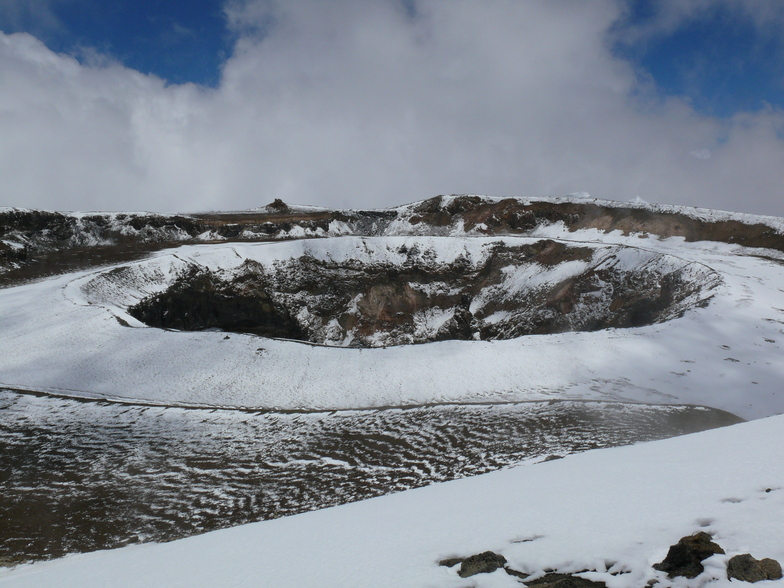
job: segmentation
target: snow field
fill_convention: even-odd
[[[216,332],[174,332],[146,327],[125,313],[122,307],[149,293],[164,288],[177,270],[194,261],[212,268],[239,266],[247,257],[269,263],[307,253],[350,259],[359,256],[400,259],[397,239],[338,238],[326,250],[320,240],[236,246],[216,245],[188,246],[156,254],[151,260],[131,265],[131,270],[117,270],[116,280],[103,280],[99,292],[85,287],[113,270],[90,271],[0,290],[0,385],[12,388],[41,390],[78,396],[114,398],[172,404],[320,410],[453,402],[517,401],[562,398],[640,402],[705,404],[751,419],[784,412],[784,362],[780,361],[784,329],[784,273],[780,261],[755,256],[782,254],[713,243],[684,243],[682,239],[644,240],[647,249],[703,264],[719,274],[722,281],[707,307],[690,310],[681,318],[642,328],[530,336],[504,341],[455,341],[374,349],[339,349],[245,335]],[[484,239],[427,239],[443,261],[463,255],[481,256]],[[569,240],[639,246],[640,238],[586,231],[581,234],[568,233]],[[543,237],[564,238],[554,226]],[[135,328],[122,327],[118,317]]]
[[[638,588],[656,577],[659,587],[734,586],[725,577],[726,560],[740,552],[784,561],[781,531],[784,526],[784,417],[780,416],[651,443],[585,452],[554,461],[522,466],[337,507],[205,534],[165,544],[150,544],[68,557],[0,573],[0,587],[226,587],[274,586],[278,588],[453,587],[497,588],[521,585],[502,570],[461,579],[456,569],[437,565],[441,559],[492,550],[505,556],[511,568],[538,576],[549,568],[568,573],[591,569],[584,577],[605,581],[609,588]],[[727,553],[704,561],[706,571],[694,580],[670,579],[650,567],[664,558],[670,545],[682,537],[701,530],[709,532]],[[782,585],[778,580],[758,587]]]
[[[521,585],[502,570],[461,580],[454,569],[437,565],[441,559],[492,550],[505,556],[511,567],[536,576],[551,568],[566,573],[589,569],[586,577],[606,582],[609,588],[638,588],[657,578],[659,587],[738,586],[724,577],[725,560],[740,552],[784,561],[784,416],[765,417],[783,412],[784,276],[781,253],[708,242],[686,243],[682,238],[658,239],[589,230],[573,232],[554,224],[531,235],[590,245],[631,245],[629,260],[646,252],[664,253],[707,266],[722,278],[709,305],[670,322],[641,328],[525,337],[507,341],[455,341],[381,349],[338,349],[220,332],[173,332],[143,327],[122,310],[138,296],[164,288],[175,269],[192,261],[229,268],[249,256],[268,260],[325,251],[317,240],[234,246],[190,246],[164,252],[137,266],[146,277],[144,292],[124,287],[136,281],[98,292],[82,289],[106,269],[60,277],[0,291],[0,385],[72,395],[170,404],[319,409],[563,398],[708,405],[759,421],[642,445],[588,452],[547,463],[531,464],[362,502],[216,532],[169,543],[80,555],[0,572],[0,587],[128,586],[422,587],[487,588]],[[706,572],[695,580],[671,579],[651,568],[679,538],[703,529],[728,552],[705,561]],[[781,233],[783,220],[658,205],[652,208],[702,219],[765,222]],[[461,239],[437,248],[441,257],[455,257],[481,245],[481,240]],[[360,254],[356,240],[345,239],[329,252],[349,260]],[[410,233],[415,229],[403,219],[389,225],[387,233]],[[395,256],[391,247],[378,247],[365,255]],[[447,229],[463,237],[462,226]],[[118,316],[136,328],[121,327]]]

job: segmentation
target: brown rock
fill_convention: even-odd
[[[687,578],[693,578],[704,572],[704,567],[701,562],[705,559],[715,554],[725,554],[724,550],[717,544],[712,541],[712,537],[707,533],[699,532],[694,535],[681,538],[677,544],[671,546],[665,559],[652,567],[657,570],[666,572],[669,577],[683,576]]]
[[[782,569],[780,564],[776,560],[768,558],[757,560],[749,554],[734,555],[728,562],[727,567],[727,573],[728,579],[736,579],[748,582],[755,582],[767,580],[776,580],[782,578]]]
[[[481,573],[491,573],[502,567],[506,564],[506,559],[502,556],[491,551],[487,551],[482,553],[465,558],[462,562],[458,575],[463,578],[469,577]]]

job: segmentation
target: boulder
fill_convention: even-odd
[[[757,560],[749,554],[734,555],[728,562],[727,567],[727,573],[728,579],[736,579],[748,582],[755,582],[769,580],[776,580],[782,578],[782,569],[780,564],[776,560],[768,558]]]
[[[506,559],[502,556],[491,551],[487,551],[482,553],[465,558],[462,562],[459,570],[458,575],[463,578],[469,577],[481,573],[491,573],[502,567],[506,564]]]
[[[715,554],[725,554],[724,550],[717,544],[712,541],[712,536],[704,532],[699,532],[693,535],[681,538],[677,544],[671,546],[665,559],[652,567],[657,570],[666,572],[670,578],[681,576],[688,578],[693,578],[704,572],[704,567],[701,562],[705,559]]]
[[[267,210],[274,212],[283,213],[289,211],[289,207],[286,203],[277,197],[274,201],[266,206]]]

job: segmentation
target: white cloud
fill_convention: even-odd
[[[763,33],[771,33],[780,35],[781,27],[784,23],[784,4],[778,0],[745,0],[741,2],[734,0],[659,0],[651,5],[653,12],[645,21],[635,26],[626,27],[624,31],[628,40],[639,40],[653,36],[672,33],[687,22],[721,13],[727,18],[740,19],[748,19]]]
[[[708,149],[701,149],[695,150],[690,152],[690,155],[700,160],[707,160],[711,158],[711,151]]]
[[[396,0],[293,1],[231,3],[227,8],[229,24],[241,35],[217,89],[171,85],[114,64],[84,66],[69,57],[52,53],[29,35],[0,35],[0,204],[63,209],[125,209],[186,210],[252,207],[280,198],[288,202],[359,207],[389,206],[442,193],[473,192],[506,195],[561,195],[578,191],[625,200],[637,193],[649,201],[682,203],[784,215],[778,177],[784,164],[784,116],[776,109],[720,121],[700,116],[681,100],[661,100],[640,84],[630,65],[612,56],[606,35],[621,14],[620,3],[573,0],[419,1],[414,17]],[[682,156],[708,151],[711,159]]]

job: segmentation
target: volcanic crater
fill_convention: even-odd
[[[375,347],[422,343],[452,339],[473,340],[509,339],[528,335],[644,326],[678,317],[693,306],[706,305],[720,279],[710,268],[668,255],[632,247],[525,238],[387,237],[348,237],[241,247],[215,246],[194,249],[195,255],[169,255],[103,272],[81,288],[90,301],[114,306],[123,312],[117,317],[123,324],[189,331],[224,330],[333,346]]]

